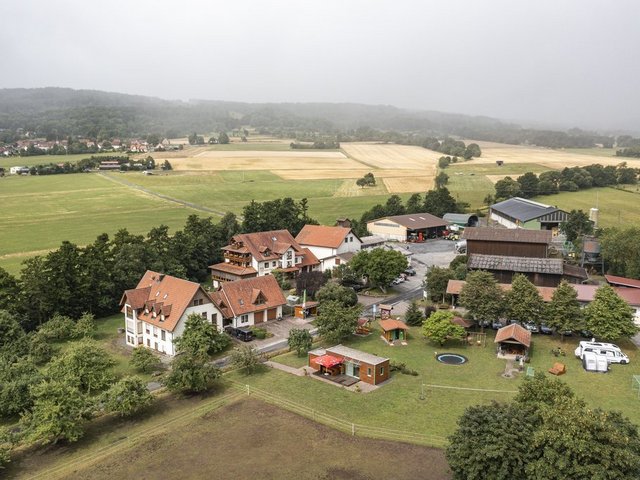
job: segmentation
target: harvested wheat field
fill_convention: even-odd
[[[561,169],[566,167],[583,166],[594,164],[609,165],[617,165],[625,160],[630,165],[640,166],[640,160],[631,159],[605,155],[588,155],[566,151],[538,147],[509,145],[490,142],[477,142],[481,148],[483,155],[470,161],[474,164],[482,164],[493,163],[497,160],[503,160],[507,167],[509,163],[521,163],[538,164],[549,169]],[[467,144],[474,141],[466,140]]]
[[[443,451],[414,445],[353,437],[321,425],[294,414],[255,400],[247,399],[227,406],[189,424],[172,430],[169,434],[156,435],[124,452],[106,458],[93,465],[77,470],[65,478],[89,480],[124,478],[202,479],[237,480],[262,478],[283,480],[290,479],[343,479],[347,480],[370,479],[408,479],[423,478],[427,472],[430,479],[438,480],[451,478]]]
[[[417,146],[412,146],[389,144],[353,143],[345,143],[341,145],[343,150],[352,158],[360,161],[373,168],[388,169],[422,170],[425,173],[429,174],[434,173],[437,163],[442,154]]]
[[[434,177],[432,176],[417,176],[391,177],[383,178],[382,180],[390,193],[402,193],[425,192],[433,188],[434,184]]]

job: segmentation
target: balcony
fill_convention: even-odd
[[[228,252],[224,252],[223,257],[228,260],[232,263],[241,265],[242,266],[250,266],[251,262],[251,255],[244,255],[236,254]]]

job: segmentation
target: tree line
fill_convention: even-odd
[[[595,164],[582,167],[567,167],[560,171],[555,170],[543,172],[538,175],[532,172],[527,172],[515,179],[509,176],[495,183],[495,200],[511,198],[517,196],[529,198],[541,195],[551,195],[563,191],[573,192],[594,187],[603,187],[621,184],[637,184],[640,169],[628,167],[624,162],[616,166],[611,165],[605,166]],[[488,197],[486,201],[492,203],[493,199]]]

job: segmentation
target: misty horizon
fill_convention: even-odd
[[[403,109],[452,113],[494,118],[527,126],[596,129],[603,131],[640,131],[640,100],[635,84],[640,65],[632,60],[640,40],[640,32],[636,27],[640,4],[627,0],[615,3],[615,9],[601,1],[537,2],[533,4],[514,4],[505,0],[491,0],[480,4],[405,2],[323,2],[322,6],[288,1],[202,4],[192,0],[180,3],[129,4],[120,0],[111,1],[108,9],[74,0],[52,3],[29,0],[0,6],[0,14],[8,20],[0,34],[7,67],[0,81],[0,88],[39,88],[47,86],[114,92],[186,101],[190,99],[254,103],[345,103],[394,106]]]

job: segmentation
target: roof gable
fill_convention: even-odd
[[[496,334],[494,343],[507,342],[515,342],[525,346],[526,348],[530,347],[531,339],[531,332],[517,324],[516,323],[500,328]]]
[[[234,316],[240,315],[271,308],[286,304],[286,300],[274,276],[270,275],[265,276],[245,279],[229,282],[222,283],[219,291],[209,295],[219,308],[229,309]],[[225,297],[228,302],[223,302]]]
[[[560,210],[559,208],[532,201],[532,200],[516,197],[511,198],[495,204],[490,207],[490,210],[497,212],[522,222],[526,222]]]
[[[296,237],[296,241],[301,245],[306,245],[331,248],[338,248],[349,234],[354,232],[349,228],[338,226],[310,225],[305,225],[298,235]],[[360,239],[354,234],[353,234],[359,241]]]
[[[241,234],[235,235],[232,239],[232,244],[222,248],[233,250],[240,248],[245,247],[257,261],[270,260],[281,257],[285,252],[291,248],[298,253],[301,248],[288,230],[276,230],[274,231],[258,232],[246,234]]]

